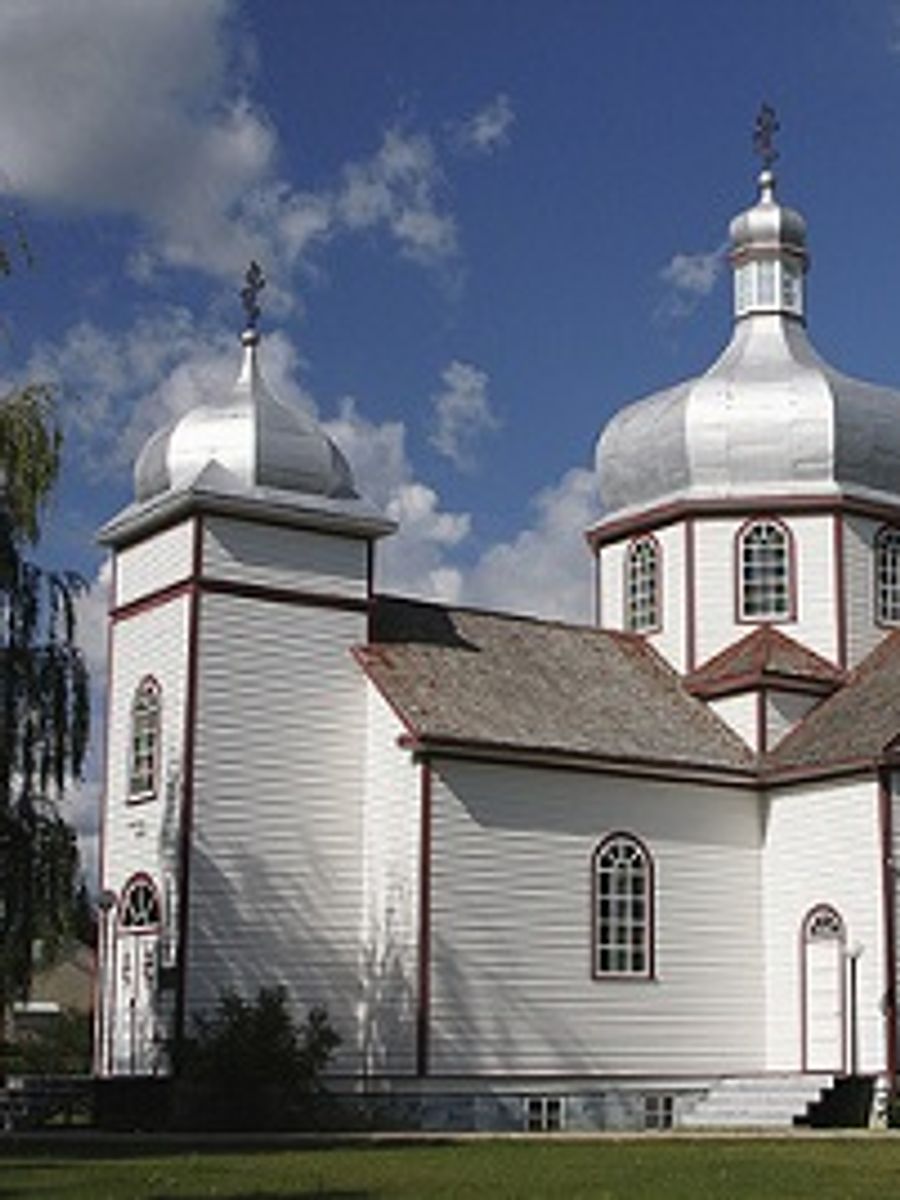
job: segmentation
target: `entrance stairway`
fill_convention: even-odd
[[[683,1128],[785,1128],[808,1123],[811,1107],[816,1105],[835,1088],[835,1076],[820,1074],[787,1073],[758,1076],[720,1078],[691,1109],[683,1113],[678,1125]]]

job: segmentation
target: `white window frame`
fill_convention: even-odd
[[[592,966],[594,979],[620,979],[637,980],[654,978],[654,865],[650,853],[639,839],[629,833],[613,833],[604,838],[595,849],[592,857],[593,923]]]
[[[565,1129],[565,1097],[550,1095],[526,1096],[523,1100],[523,1127],[526,1133],[547,1133],[560,1132]]]
[[[661,626],[661,596],[660,592],[661,566],[661,549],[656,538],[650,535],[633,539],[627,547],[625,577],[625,627],[629,632],[646,633],[659,630]]]
[[[750,521],[740,529],[737,536],[737,563],[738,619],[743,622],[773,622],[793,620],[794,571],[792,538],[789,528],[776,518],[766,517]]]
[[[645,1093],[644,1098],[644,1130],[671,1130],[674,1126],[674,1097],[672,1093]]]
[[[875,576],[876,620],[880,625],[900,625],[900,529],[892,527],[883,527],[876,536],[875,545]]]
[[[129,745],[128,780],[128,802],[139,802],[153,799],[158,794],[161,744],[162,702],[161,689],[156,679],[151,676],[144,676],[136,688],[132,703]]]

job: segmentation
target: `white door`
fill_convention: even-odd
[[[160,1043],[157,1025],[158,971],[160,916],[158,895],[152,882],[144,875],[134,877],[123,891],[114,943],[112,1021],[110,1031],[112,1073],[119,1075],[155,1074],[160,1064]]]
[[[804,1069],[811,1071],[843,1071],[845,1067],[845,1051],[844,926],[839,914],[828,905],[813,909],[804,922],[802,941],[802,975],[803,979]]]

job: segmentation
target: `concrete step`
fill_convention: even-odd
[[[834,1082],[831,1076],[794,1074],[789,1076],[728,1077],[716,1082],[705,1096],[699,1099],[693,1108],[683,1113],[679,1124],[687,1128],[742,1127],[791,1127],[796,1119],[805,1117],[810,1105],[818,1101]]]

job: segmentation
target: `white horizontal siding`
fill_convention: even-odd
[[[754,691],[714,699],[709,702],[709,707],[744,740],[751,749],[758,752],[759,730],[758,705],[758,694]]]
[[[896,944],[900,935],[900,880],[897,869],[900,864],[900,772],[893,771],[890,780],[891,864],[893,869],[889,886],[893,896],[886,900],[893,905],[894,963],[894,973],[895,1003],[900,994],[900,947]],[[893,1036],[894,1042],[895,1061],[900,1062],[900,1025],[895,1025]]]
[[[367,686],[368,742],[364,824],[365,883],[363,940],[361,972],[365,991],[365,1015],[362,1032],[367,1073],[413,1074],[416,1067],[416,1008],[418,989],[418,942],[421,767],[396,742],[404,727],[371,683]]]
[[[833,524],[830,514],[788,518],[784,521],[794,539],[797,607],[796,620],[778,623],[778,629],[832,661],[837,657],[837,634]],[[737,621],[736,535],[745,521],[739,518],[698,518],[695,523],[696,549],[696,606],[698,663],[702,663],[752,630],[755,624]]]
[[[431,877],[431,1072],[436,1073],[700,1073],[759,1069],[763,1062],[763,998],[760,956],[758,807],[754,795],[735,791],[544,770],[443,762],[434,775]],[[591,855],[602,835],[620,829],[639,835],[652,852],[656,869],[656,980],[649,981],[594,980],[591,976]]]
[[[205,577],[274,588],[296,589],[344,597],[365,598],[367,591],[367,543],[362,539],[307,530],[265,525],[224,517],[205,517],[203,527],[203,573]]]
[[[192,571],[193,521],[186,520],[146,538],[137,544],[128,547],[116,554],[115,569],[116,590],[115,605],[121,606],[188,578]]]
[[[362,821],[366,714],[365,683],[349,649],[365,639],[365,618],[362,614],[245,599],[227,595],[204,595],[201,600],[189,939],[188,1007],[207,1008],[225,987],[252,996],[261,985],[284,984],[301,1014],[314,1004],[324,1004],[344,1041],[335,1064],[350,1071],[358,1067],[358,1019],[362,1002],[359,961],[363,892]]]
[[[128,878],[137,871],[146,871],[159,883],[163,859],[173,854],[181,792],[188,621],[188,598],[179,597],[113,624],[112,635],[103,843],[102,886],[119,892]],[[132,700],[140,680],[149,673],[159,682],[161,698],[161,797],[137,804],[128,804],[128,775]]]
[[[683,672],[686,668],[685,558],[685,546],[686,528],[683,522],[659,530],[656,535],[660,547],[662,562],[661,577],[661,627],[659,633],[650,635],[648,639],[655,647],[678,671]]]
[[[821,698],[800,693],[771,690],[766,693],[765,715],[766,725],[766,747],[771,749],[820,702]]]
[[[849,666],[854,666],[867,655],[884,635],[885,631],[876,624],[875,615],[876,607],[874,581],[874,538],[881,524],[870,519],[857,516],[844,517],[843,543],[845,579],[846,624]]]
[[[621,543],[614,543],[603,547],[600,553],[600,567],[599,571],[600,587],[601,627],[612,630],[622,630],[624,626],[624,551]]]
[[[881,1007],[886,983],[883,968],[883,918],[881,896],[881,862],[877,786],[873,777],[858,780],[802,785],[773,791],[769,799],[763,857],[764,922],[767,965],[767,1067],[774,1070],[796,1070],[801,1068],[801,1000],[800,977],[801,927],[806,916],[816,905],[829,904],[839,912],[846,926],[848,944],[859,943],[864,948],[859,964],[859,1032],[860,1068],[864,1071],[879,1071],[884,1065],[884,1040]]]

